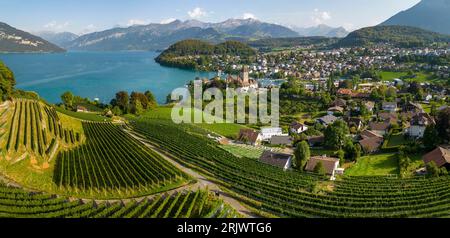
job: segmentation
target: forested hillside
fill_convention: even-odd
[[[424,30],[415,27],[401,26],[378,26],[374,27],[365,28],[352,32],[345,38],[339,41],[335,46],[336,47],[368,46],[378,44],[388,44],[399,47],[417,47],[435,44],[448,44],[450,41],[450,36]]]

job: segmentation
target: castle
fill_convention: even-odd
[[[249,68],[248,66],[244,66],[242,70],[241,74],[235,77],[228,75],[226,82],[228,84],[233,84],[240,88],[247,89],[254,88],[254,89],[258,88],[258,83],[256,80],[252,79],[250,79],[249,74]]]

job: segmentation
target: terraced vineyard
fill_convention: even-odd
[[[223,185],[233,191],[250,199],[246,201],[251,207],[284,217],[439,217],[450,216],[450,177],[432,179],[418,178],[401,180],[403,179],[379,177],[349,177],[337,182],[331,187],[323,188],[322,184],[328,184],[316,176],[294,172],[284,172],[276,168],[251,160],[238,158],[217,147],[217,145],[207,139],[191,133],[184,127],[165,120],[150,120],[146,118],[134,120],[133,124],[134,130],[145,136],[151,141],[159,145],[177,157],[179,162],[198,170],[205,174],[223,181]]]
[[[28,157],[33,157],[44,158],[44,160],[50,160],[59,147],[71,147],[81,143],[82,139],[81,132],[66,128],[62,124],[59,117],[54,108],[48,106],[38,101],[23,99],[16,99],[9,108],[3,111],[1,116],[2,120],[1,125],[3,131],[0,147],[4,149],[9,158],[17,162]]]
[[[102,191],[116,191],[126,193],[147,193],[158,192],[181,186],[187,182],[188,176],[176,168],[153,151],[144,146],[138,141],[130,136],[119,127],[110,123],[103,123],[83,122],[83,128],[86,139],[84,144],[76,148],[59,153],[56,161],[53,179],[54,183],[60,187],[70,189]]]
[[[0,185],[0,218],[203,218],[207,217],[228,218],[238,217],[238,214],[232,209],[206,191],[191,192],[187,191],[180,192],[171,196],[167,195],[160,196],[150,199],[145,199],[139,202],[132,201],[125,204],[121,202],[110,203],[71,201],[65,198],[41,193],[31,193],[18,188],[13,188]]]

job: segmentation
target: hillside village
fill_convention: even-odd
[[[448,165],[440,159],[449,151],[437,143],[429,145],[425,139],[436,134],[437,120],[448,112],[447,99],[448,92],[444,87],[435,85],[431,83],[421,83],[403,80],[398,78],[390,81],[382,81],[368,78],[349,87],[345,79],[325,80],[321,86],[309,91],[316,93],[328,92],[333,100],[314,116],[309,116],[284,123],[280,128],[260,127],[253,129],[242,129],[233,139],[224,143],[246,144],[265,151],[259,159],[261,162],[273,165],[286,170],[294,168],[311,172],[317,172],[317,167],[324,166],[325,174],[330,176],[332,180],[336,179],[335,175],[342,175],[350,163],[355,163],[359,157],[403,151],[410,154],[426,152],[423,156],[423,163],[416,165],[411,169],[408,164],[403,168],[406,172],[401,171],[399,175],[406,176],[422,174],[426,166],[432,161],[440,168]],[[258,89],[258,80],[249,78],[249,67],[244,66],[240,75],[235,77],[230,75],[222,79],[203,80],[205,87],[217,86],[217,80],[223,80],[224,87],[242,87],[247,90],[251,88]],[[299,168],[295,163],[297,149],[302,142],[306,142],[309,147],[307,154],[311,154],[303,168]],[[333,138],[335,130],[342,131],[344,138]],[[436,156],[437,151],[441,151],[442,157]],[[306,83],[303,88],[308,91]],[[288,117],[293,115],[283,115]]]

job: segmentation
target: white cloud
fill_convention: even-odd
[[[200,18],[206,16],[207,13],[201,8],[199,7],[194,8],[193,10],[189,11],[188,12],[189,17],[194,18]]]
[[[173,22],[177,19],[173,18],[167,18],[169,19],[165,19],[160,22],[162,24],[168,24]]]
[[[52,21],[44,25],[44,29],[45,28],[49,30],[56,31],[60,31],[65,29],[71,24],[68,22],[59,23],[55,21]]]
[[[148,24],[148,21],[137,19],[131,19],[127,22],[126,26],[142,25],[144,25]]]
[[[244,13],[242,17],[244,19],[257,19],[255,15],[252,13]]]
[[[88,34],[96,31],[97,28],[96,27],[94,24],[90,24],[85,27],[84,28],[80,33],[81,35],[86,34]]]
[[[318,25],[319,24],[324,24],[324,23],[332,18],[330,13],[326,11],[321,11],[318,9],[314,9],[313,13],[311,18],[314,23],[314,24]]]

